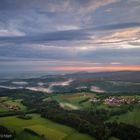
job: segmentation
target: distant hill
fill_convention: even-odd
[[[107,93],[105,92],[114,93],[128,92],[131,93],[140,93],[140,71],[124,71],[104,72],[89,72],[83,71],[81,72],[72,73],[68,74],[53,75],[49,75],[43,76],[37,78],[21,79],[16,79],[0,82],[0,87],[3,88],[9,87],[9,89],[16,88],[23,88],[31,90],[47,92],[51,92],[51,93],[55,92],[60,93],[74,92],[83,91],[102,92]]]

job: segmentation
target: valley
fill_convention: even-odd
[[[79,80],[79,83],[74,83],[74,78],[68,74],[64,77],[54,76],[41,77],[36,79],[17,79],[2,81],[0,89],[0,127],[6,127],[10,132],[12,137],[16,140],[21,140],[26,138],[26,140],[57,140],[100,140],[130,140],[134,139],[138,140],[140,133],[140,91],[133,92],[129,91],[125,92],[115,92],[114,89],[110,92],[104,92],[107,90],[101,86],[103,81],[98,80],[98,85],[96,77],[95,79],[95,83],[89,80],[86,84]],[[137,84],[130,84],[133,79],[130,79],[130,83],[126,85],[128,89],[133,85],[139,85],[139,79],[136,80]],[[102,77],[106,76],[106,79],[111,79],[106,75],[100,73],[100,76],[98,74],[98,79],[102,75]],[[130,129],[132,131],[128,139],[125,136]],[[48,90],[37,90],[37,89],[46,88],[51,88],[51,92],[48,92]],[[78,74],[74,77],[83,77],[83,74]],[[120,86],[120,82],[116,80],[115,85]],[[34,87],[36,86],[36,90],[28,87]],[[116,77],[112,76],[116,79],[118,78],[118,72]],[[88,89],[84,88],[88,85]],[[71,86],[76,88],[74,90]],[[103,82],[107,83],[108,80]],[[68,90],[69,88],[69,92],[65,92]],[[120,80],[124,82],[121,78]],[[10,86],[7,88],[8,84]],[[85,76],[85,80],[87,80]],[[114,131],[114,127],[116,128]]]

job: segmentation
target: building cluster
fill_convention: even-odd
[[[133,103],[138,104],[140,104],[140,100],[133,98],[125,98],[113,96],[111,96],[105,99],[104,100],[104,104],[111,105],[118,105],[119,106],[123,104],[135,104]]]
[[[16,105],[13,105],[5,103],[0,103],[0,107],[8,109],[14,111],[12,110],[17,111],[21,110],[20,109],[20,107]]]

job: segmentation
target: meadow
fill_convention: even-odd
[[[115,116],[111,118],[110,117],[110,121],[114,121],[121,122],[128,124],[130,124],[140,128],[140,108],[138,108],[140,107],[136,108],[132,111],[130,111],[127,113],[121,115]]]
[[[0,112],[6,112],[10,111],[10,106],[14,108],[14,107],[18,107],[18,110],[22,111],[26,111],[27,107],[22,104],[22,99],[13,99],[9,97],[0,97]]]
[[[17,99],[15,100],[9,99],[6,101],[4,102],[11,105],[14,105],[20,107],[20,110],[23,110],[21,111],[26,110],[26,106],[25,106],[21,103],[22,101],[22,99]]]
[[[15,116],[5,117],[1,117],[0,122],[1,125],[5,126],[11,130],[11,131],[15,131],[17,135],[16,140],[21,140],[25,138],[27,139],[25,140],[30,140],[32,139],[39,140],[42,138],[38,137],[42,135],[48,140],[73,140],[94,140],[94,138],[88,135],[84,134],[82,134],[78,132],[74,129],[70,127],[56,123],[55,123],[51,121],[40,117],[40,115],[36,114],[30,114],[31,117],[32,115],[32,119],[28,120],[20,119]],[[31,129],[32,131],[36,132],[39,136],[37,136],[32,135],[29,133],[24,131],[25,128]]]
[[[66,109],[86,109],[90,108],[91,104],[89,101],[89,99],[91,99],[95,97],[95,94],[89,93],[88,92],[86,96],[84,93],[84,92],[80,93],[75,93],[71,95],[56,95],[51,97],[51,99],[53,99],[57,101]]]
[[[31,93],[27,94],[26,91],[24,95],[20,94],[20,96],[12,95],[12,97],[5,96],[0,98],[1,104],[7,104],[11,106],[18,106],[20,110],[11,110],[14,116],[9,116],[9,114],[5,114],[5,116],[0,116],[0,125],[4,126],[8,128],[13,132],[15,132],[15,140],[45,140],[43,139],[50,140],[90,140],[98,139],[98,134],[100,133],[107,134],[98,130],[97,134],[95,129],[100,130],[100,126],[95,128],[96,121],[94,123],[94,118],[97,122],[99,117],[102,122],[122,122],[126,124],[130,124],[139,128],[140,128],[140,113],[139,104],[133,104],[135,105],[129,104],[115,104],[117,105],[106,104],[105,100],[109,96],[102,96],[94,93],[82,92],[78,92],[70,94],[52,94],[50,95],[42,93]],[[131,101],[136,98],[138,101],[140,98],[140,96],[127,96],[121,95],[123,96],[113,96],[116,100],[120,97],[127,101]],[[109,135],[105,140],[119,140],[119,135]],[[8,107],[6,108],[0,108],[0,113],[6,112],[7,113],[9,112]],[[93,126],[91,127],[84,122],[86,121],[93,122]],[[18,111],[21,111],[22,115],[17,115]],[[77,117],[81,121],[77,124]],[[83,124],[85,125],[85,128],[90,128],[85,131]],[[31,115],[30,109],[34,110]],[[89,119],[91,114],[93,119]],[[90,130],[93,132],[89,134]],[[63,119],[67,117],[67,120]],[[70,125],[72,124],[76,124],[78,125]],[[133,109],[129,109],[129,107]],[[43,118],[39,116],[43,116]],[[78,126],[79,128],[75,127]],[[80,127],[80,132],[79,130]]]

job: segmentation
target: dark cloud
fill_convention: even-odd
[[[112,30],[116,30],[129,28],[138,27],[140,26],[140,23],[134,22],[130,23],[126,23],[112,24],[107,25],[99,26],[93,28],[81,29],[69,30],[63,31],[59,31],[47,33],[37,34],[33,35],[21,36],[14,36],[4,37],[0,37],[0,42],[4,42],[9,41],[7,42],[24,43],[28,43],[41,42],[54,41],[69,40],[67,41],[78,40],[90,40],[90,36],[96,31],[101,31],[108,30],[106,31]],[[104,42],[102,40],[101,42],[97,44],[104,44]],[[117,43],[122,41],[116,41]],[[110,43],[109,41],[106,43]]]
[[[0,42],[7,42],[22,43],[32,43],[37,42],[37,43],[41,42],[54,41],[69,40],[71,41],[74,40],[84,40],[89,39],[89,34],[88,32],[84,32],[84,30],[69,30],[67,31],[60,31],[43,34],[39,34],[32,36],[22,36],[6,37],[0,37]]]
[[[105,62],[109,63],[113,61],[119,61],[125,64],[139,64],[139,57],[140,49],[139,51],[140,41],[140,1],[134,0],[74,0],[0,0],[0,58],[4,57],[1,61],[14,58],[14,60],[23,59],[50,59],[57,60],[71,61],[85,61],[105,63]]]

